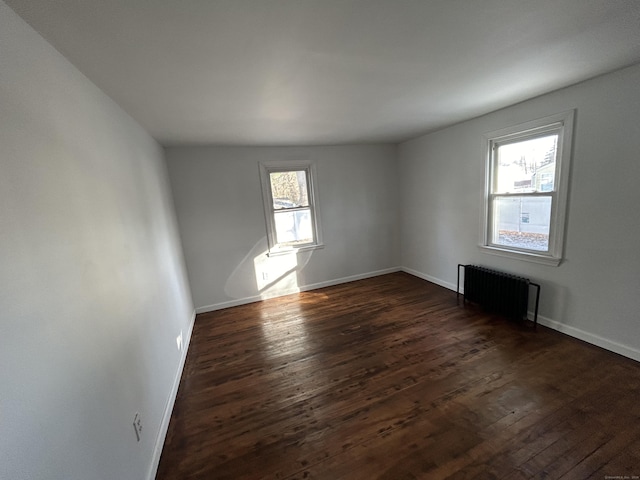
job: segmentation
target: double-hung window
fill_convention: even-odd
[[[319,225],[317,199],[315,184],[315,165],[311,163],[304,163],[266,164],[260,163],[260,170],[268,242],[270,254],[283,253],[295,250],[315,248],[322,246],[321,233]]]
[[[562,253],[568,186],[574,111],[570,111],[494,132],[486,136],[487,157],[481,247],[492,253],[558,266],[562,258]]]

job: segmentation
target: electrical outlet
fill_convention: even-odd
[[[182,331],[180,331],[180,334],[176,337],[176,341],[177,347],[179,351],[182,351],[183,347],[183,338]]]
[[[133,425],[137,441],[140,442],[142,434],[142,425],[141,418],[139,413],[136,413],[134,417]]]

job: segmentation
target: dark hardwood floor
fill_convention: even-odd
[[[198,317],[156,479],[351,479],[531,479],[604,479],[608,476],[640,476],[640,364],[543,327],[534,332],[531,326],[494,317],[475,307],[457,305],[455,293],[404,273],[397,273],[209,313]]]

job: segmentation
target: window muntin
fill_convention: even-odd
[[[302,248],[314,248],[321,245],[317,214],[317,205],[313,181],[315,171],[312,164],[280,165],[260,164],[269,248],[271,253],[285,252]]]
[[[493,253],[556,265],[561,261],[568,182],[573,111],[495,132],[486,136],[487,146],[487,177],[484,202],[484,218],[481,246]]]

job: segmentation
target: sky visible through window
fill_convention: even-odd
[[[558,134],[498,146],[498,154],[496,186],[494,193],[508,193],[541,191],[536,188],[536,177],[540,177],[542,173],[552,174],[549,178],[553,181],[553,175],[555,168],[556,150]]]
[[[558,134],[544,136],[497,146],[495,166],[494,194],[522,194],[494,198],[494,216],[493,243],[513,247],[546,252],[549,248],[549,232],[551,220],[552,196],[527,195],[533,193],[550,192],[554,190],[554,185]]]

